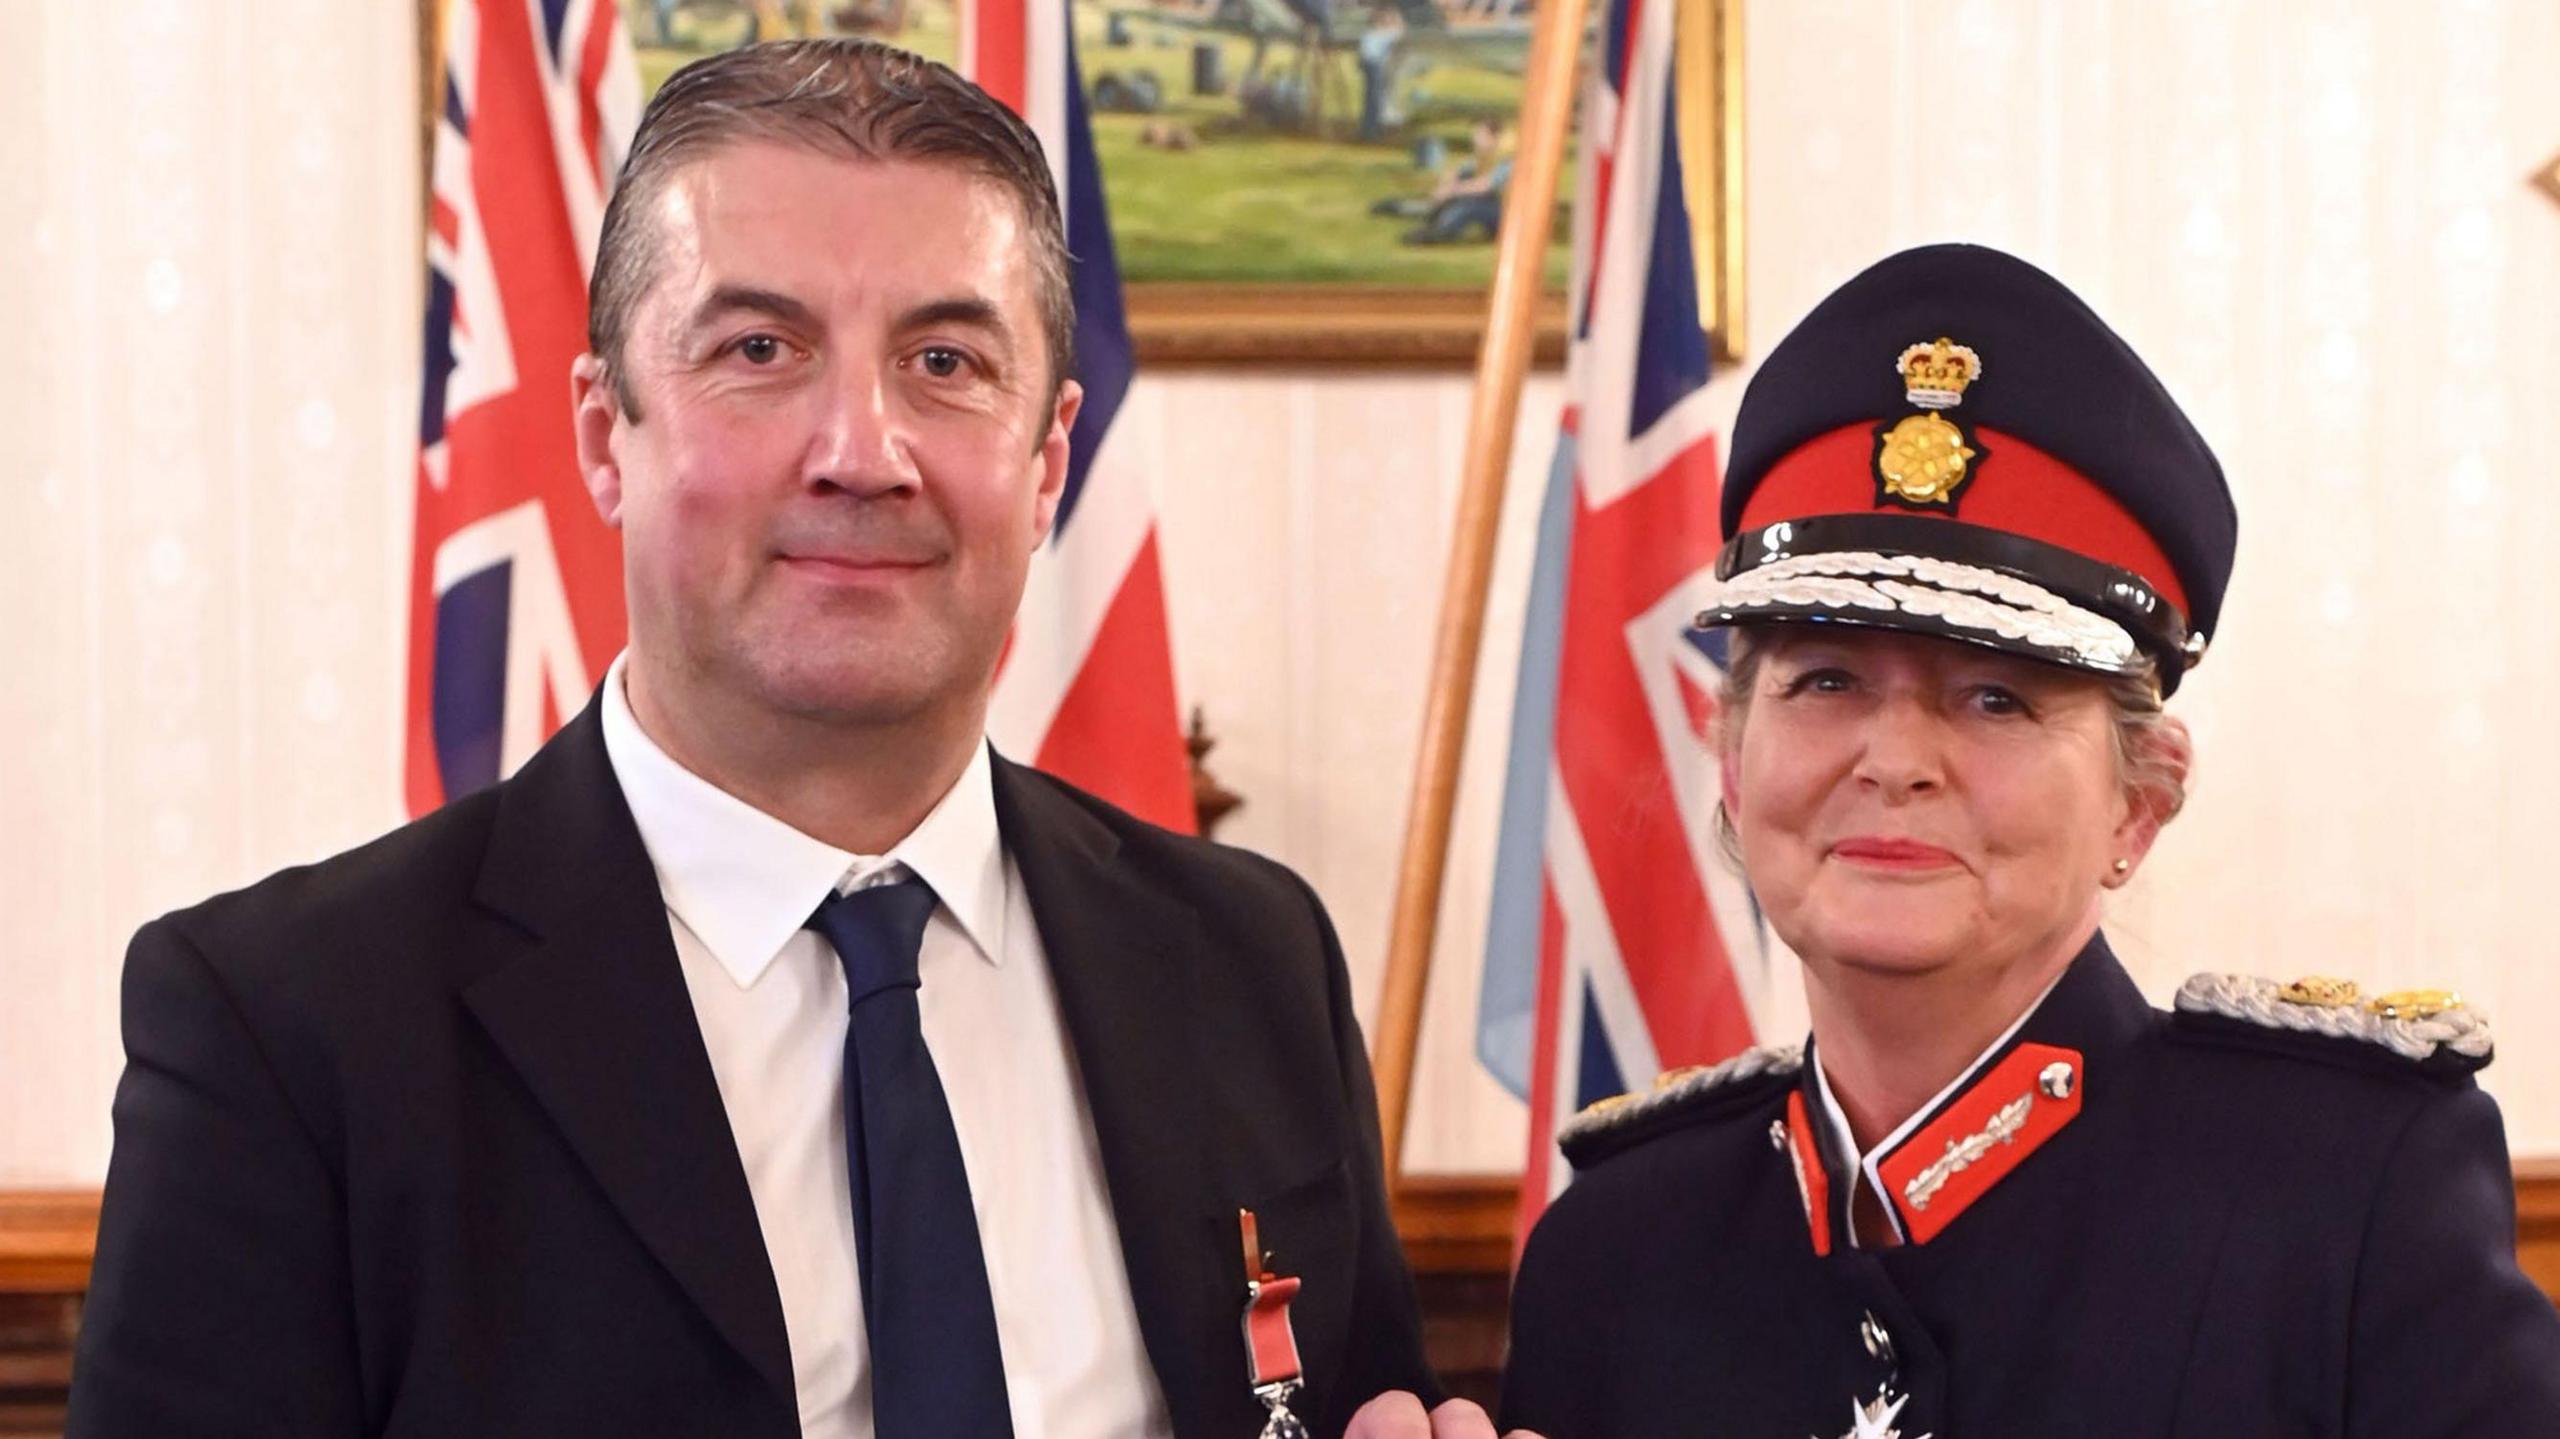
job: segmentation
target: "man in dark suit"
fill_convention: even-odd
[[[1270,1272],[1299,1281],[1291,1313],[1305,1389],[1285,1401],[1323,1435],[1379,1390],[1427,1388],[1410,1283],[1387,1215],[1369,1078],[1338,945],[1313,893],[1278,865],[1159,831],[987,749],[987,697],[1029,564],[1060,503],[1074,413],[1064,249],[1045,162],[1020,122],[943,68],[856,41],[753,47],[689,67],[651,103],[604,226],[592,299],[593,350],[574,376],[580,463],[602,515],[623,532],[631,641],[592,703],[514,777],[358,850],[152,922],[134,940],[125,975],[126,1072],[69,1424],[73,1436],[927,1435],[1248,1436],[1267,1419],[1246,1362],[1247,1209]]]

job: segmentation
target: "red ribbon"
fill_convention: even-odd
[[[1238,1211],[1245,1264],[1247,1297],[1243,1315],[1243,1328],[1248,1356],[1250,1384],[1257,1389],[1299,1379],[1301,1364],[1288,1309],[1300,1286],[1298,1277],[1281,1277],[1269,1271],[1259,1244],[1256,1218],[1250,1209]]]

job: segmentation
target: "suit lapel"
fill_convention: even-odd
[[[716,1328],[787,1403],[794,1393],[788,1338],[753,1202],[677,959],[655,874],[607,758],[597,708],[592,704],[504,787],[476,897],[525,931],[521,949],[465,989],[464,1001],[632,1229]]]
[[[999,824],[1033,910],[1091,1113],[1143,1339],[1180,1436],[1250,1432],[1263,1413],[1248,1395],[1240,1323],[1244,1276],[1231,1214],[1220,1238],[1203,1101],[1217,1077],[1200,1052],[1203,1014],[1191,963],[1203,940],[1199,914],[1171,894],[1137,880],[1118,862],[1119,840],[1099,819],[1045,779],[1000,758],[993,769]]]

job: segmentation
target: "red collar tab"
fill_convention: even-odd
[[[2080,1051],[2050,1045],[2022,1043],[1952,1100],[1937,1117],[1914,1132],[1876,1167],[1911,1243],[1927,1243],[2081,1113],[2086,1064]]]
[[[1785,1121],[1772,1121],[1770,1132],[1773,1147],[1785,1154],[1790,1164],[1809,1227],[1812,1248],[1817,1257],[1827,1257],[1831,1249],[1831,1231],[1828,1180],[1809,1120],[1802,1087],[1790,1090]]]

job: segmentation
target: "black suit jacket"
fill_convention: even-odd
[[[797,1435],[787,1332],[747,1186],[674,951],[662,900],[590,707],[511,779],[357,850],[151,922],[133,940],[124,979],[125,1076],[68,1422],[72,1439],[347,1436]],[[1000,829],[1027,888],[1086,1090],[1148,1354],[1183,1439],[1243,1439],[1262,1423],[1246,1384],[1237,1208],[1254,1208],[1277,1270],[1304,1278],[1294,1313],[1310,1388],[1298,1411],[1328,1435],[1378,1389],[1427,1387],[1410,1281],[1386,1210],[1370,1079],[1335,936],[1310,889],[1278,864],[1151,828],[1050,778],[999,760],[993,773]],[[982,1183],[1040,1183],[999,1169]]]
[[[1793,1095],[1819,1114],[1806,1070],[1783,1067],[1626,1110],[1628,1122],[1569,1145],[1581,1173],[1533,1231],[1518,1279],[1503,1419],[1559,1439],[1838,1435],[1887,1386],[1905,1402],[1892,1423],[1905,1438],[2347,1436],[2362,1439],[2560,1434],[2560,1315],[2516,1268],[2513,1184],[2495,1105],[2460,1064],[2414,1063],[2378,1045],[2150,1008],[2100,940],[2092,943],[2009,1044],[2079,1055],[2079,1113],[1921,1243],[1873,1251],[1815,1238],[1808,1197],[1821,1195],[1823,1233],[1847,1234],[1852,1159],[1824,1147],[1801,1185],[1787,1154]],[[2009,1099],[1996,1065],[1933,1113],[1949,1114],[1970,1095]],[[1944,1140],[1932,1123],[1904,1142],[1935,1159]],[[1975,1162],[2005,1163],[1996,1143]]]

